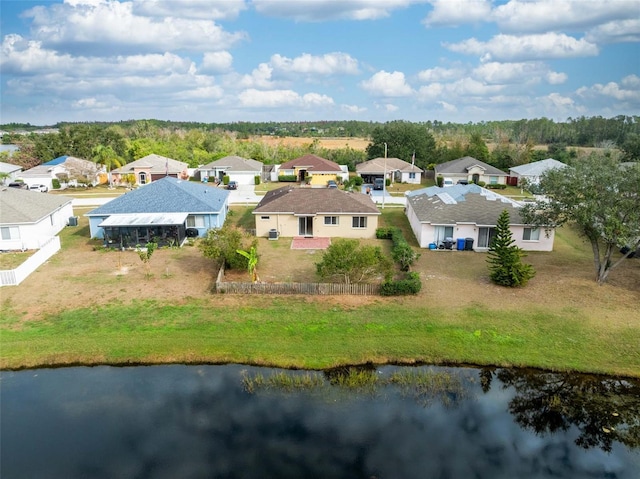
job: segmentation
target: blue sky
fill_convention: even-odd
[[[0,0],[2,51],[0,58],[1,123],[24,122],[41,125],[64,121],[111,121],[146,118],[205,122],[353,120],[386,122],[391,120],[472,122],[545,117],[564,122],[568,117],[640,115],[640,0],[149,0]]]

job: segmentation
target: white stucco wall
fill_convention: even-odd
[[[18,229],[19,233],[19,238],[8,240],[4,240],[0,239],[0,249],[7,250],[27,250],[38,249],[50,238],[57,235],[61,230],[67,226],[70,217],[74,216],[71,202],[34,223],[18,224],[12,225],[6,224],[0,225],[3,227],[13,227]]]
[[[367,224],[366,228],[352,228],[352,219],[354,215],[333,215],[338,217],[338,225],[324,225],[324,215],[313,216],[313,236],[322,237],[364,239],[371,239],[375,238],[375,233],[378,226],[378,215],[362,215],[367,217]],[[257,237],[268,237],[270,230],[276,229],[281,237],[294,237],[299,236],[299,217],[288,214],[281,215],[275,214],[255,214],[256,234]]]

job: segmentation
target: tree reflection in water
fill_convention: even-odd
[[[585,449],[598,447],[610,453],[612,444],[617,441],[631,448],[640,448],[640,381],[632,379],[609,378],[571,373],[554,373],[523,369],[500,369],[482,368],[479,374],[481,386],[484,392],[489,392],[494,375],[501,381],[503,389],[514,387],[515,397],[509,401],[509,411],[521,426],[542,434],[568,430],[572,426],[578,427],[580,434],[574,443]]]

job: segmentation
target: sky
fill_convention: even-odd
[[[112,121],[148,118],[212,123],[348,120],[382,122],[402,120],[414,122],[437,121],[461,123],[544,117],[559,121],[582,116],[640,115],[640,0],[143,0],[0,0],[2,49],[0,57],[0,123],[21,122],[47,126],[62,121]]]

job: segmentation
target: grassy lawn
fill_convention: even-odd
[[[209,291],[215,272],[193,246],[175,250],[159,250],[151,261],[152,275],[145,275],[136,254],[94,251],[85,217],[78,227],[62,231],[63,250],[17,288],[3,288],[0,327],[0,367],[9,368],[81,364],[215,363],[230,362],[313,369],[370,362],[464,364],[537,367],[554,370],[570,370],[640,377],[640,325],[636,308],[640,297],[640,260],[629,260],[611,276],[610,284],[598,287],[592,278],[592,261],[589,248],[569,227],[559,231],[553,253],[530,253],[525,260],[533,264],[538,274],[525,289],[495,287],[488,280],[485,254],[449,251],[433,252],[423,250],[415,268],[423,280],[423,290],[416,296],[395,298],[213,295]],[[292,251],[286,239],[260,242],[259,276],[282,281],[293,275],[311,276],[321,252]],[[401,226],[413,247],[415,242],[401,208],[385,208],[380,224]],[[252,216],[247,208],[233,207],[233,221],[252,228]]]

